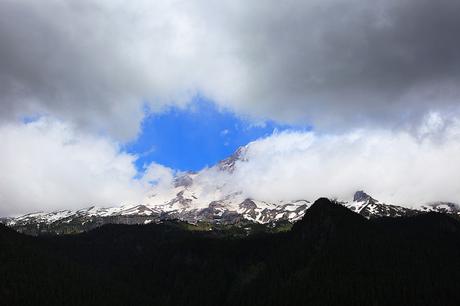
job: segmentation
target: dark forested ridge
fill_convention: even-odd
[[[205,232],[189,231],[174,223],[142,225],[107,225],[87,233],[57,237],[28,237],[0,225],[0,300],[3,305],[250,305],[460,305],[460,222],[450,217],[435,212],[406,218],[385,218],[369,220],[325,199],[319,199],[306,213],[303,219],[295,224],[291,231],[275,234],[257,234],[246,237],[213,231]]]

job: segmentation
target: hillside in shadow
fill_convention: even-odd
[[[368,220],[342,206],[323,198],[316,201],[291,231],[275,234],[262,233],[244,237],[213,232],[188,231],[174,223],[139,225],[107,225],[84,234],[47,237],[31,237],[20,234],[0,225],[0,299],[4,305],[402,305],[460,305],[460,222],[446,215],[431,213],[405,218],[385,218]]]

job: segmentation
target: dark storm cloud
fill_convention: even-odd
[[[114,132],[123,134],[123,129],[137,130],[136,123],[141,117],[140,111],[129,103],[139,99],[137,92],[123,90],[131,84],[125,76],[129,71],[118,54],[117,40],[110,37],[116,34],[107,21],[109,11],[98,11],[98,7],[62,1],[51,0],[40,3],[35,1],[1,1],[0,6],[0,99],[3,110],[0,117],[4,119],[46,113],[69,119],[78,124],[98,129],[104,126],[107,118],[118,122],[119,130]],[[126,124],[127,120],[136,122]]]
[[[250,88],[252,101],[265,101],[263,108],[287,117],[306,116],[315,121],[332,119],[333,123],[354,119],[374,121],[414,119],[429,110],[446,110],[459,104],[460,58],[460,42],[457,37],[460,32],[460,1],[416,1],[304,1],[304,5],[291,2],[280,6],[260,7],[240,22],[237,30],[243,46],[241,56],[249,70],[252,83]]]
[[[458,34],[460,30],[460,1],[401,0],[371,1],[358,0],[264,1],[215,1],[155,2],[145,1],[130,3],[114,1],[65,1],[51,0],[39,3],[35,1],[1,1],[0,6],[0,99],[2,110],[0,118],[7,119],[38,113],[48,113],[92,129],[106,129],[115,136],[124,138],[133,136],[142,117],[141,104],[147,100],[155,107],[174,101],[183,101],[198,91],[243,114],[292,122],[297,121],[312,123],[319,127],[340,128],[369,124],[384,124],[392,126],[415,122],[430,111],[457,112],[459,103],[460,63]]]

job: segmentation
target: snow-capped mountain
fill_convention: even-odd
[[[363,191],[358,191],[354,194],[353,201],[342,203],[345,206],[351,210],[362,215],[367,218],[386,217],[394,217],[411,216],[420,213],[420,211],[400,206],[382,203],[367,194]],[[426,211],[430,211],[427,208]]]
[[[460,205],[456,204],[457,203],[445,202],[433,202],[435,203],[430,203],[426,205],[421,206],[421,210],[424,211],[434,211],[442,213],[458,215],[460,216]]]
[[[195,224],[202,222],[225,225],[246,223],[273,224],[280,222],[288,222],[292,223],[302,218],[308,208],[315,199],[300,199],[270,202],[245,197],[241,192],[232,188],[222,176],[230,176],[239,164],[247,161],[246,152],[248,147],[241,147],[233,155],[214,166],[195,173],[190,172],[177,175],[171,182],[167,183],[162,182],[153,187],[151,191],[140,204],[107,208],[91,207],[74,211],[68,210],[33,213],[18,217],[4,219],[0,221],[22,232],[31,234],[50,233],[66,234],[85,231],[109,223],[136,224],[144,224],[176,219]],[[423,206],[418,210],[382,203],[362,191],[357,191],[352,199],[336,201],[353,211],[367,218],[408,216],[429,211],[436,211],[460,216],[460,208],[457,204],[440,202]]]

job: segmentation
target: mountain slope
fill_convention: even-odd
[[[209,225],[205,228],[210,228],[223,225],[244,227],[259,223],[264,225],[267,229],[275,227],[280,224],[293,223],[303,217],[307,209],[311,206],[311,202],[304,200],[286,202],[270,203],[248,199],[245,199],[237,205],[223,201],[214,201],[206,205],[196,208],[190,204],[180,209],[171,209],[175,202],[167,207],[155,205],[128,205],[110,208],[102,208],[92,207],[75,211],[66,210],[48,213],[34,213],[14,218],[4,219],[3,223],[21,232],[33,235],[48,234],[64,234],[77,233],[90,230],[105,224],[143,224],[163,222],[167,220],[180,220],[192,224],[204,223]],[[419,210],[411,209],[399,206],[382,203],[362,191],[358,191],[351,202],[337,201],[342,206],[368,219],[384,217],[407,217],[431,211],[445,213],[456,217],[460,217],[460,211],[457,205],[449,203],[449,205],[436,203],[431,206],[424,206]],[[183,193],[179,192],[178,198],[183,200]]]

